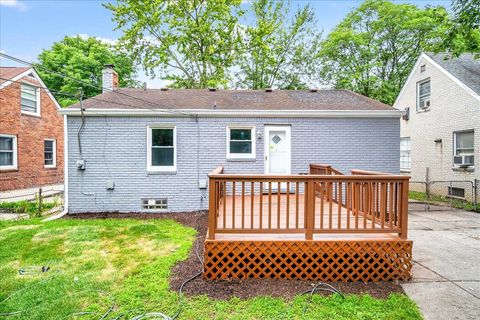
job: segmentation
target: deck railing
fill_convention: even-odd
[[[315,234],[395,234],[404,239],[407,238],[408,199],[409,177],[357,170],[352,170],[352,175],[345,175],[329,166],[312,164],[308,175],[299,175],[225,174],[221,166],[209,174],[209,239],[215,239],[216,234],[304,234],[306,240],[311,240]]]

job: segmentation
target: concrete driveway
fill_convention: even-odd
[[[451,212],[449,207],[430,206],[430,211],[425,212],[423,204],[410,204],[409,227],[409,238],[414,241],[413,257],[414,261],[413,274],[413,281],[402,285],[407,294],[417,303],[426,319],[480,319],[480,214],[455,209]]]

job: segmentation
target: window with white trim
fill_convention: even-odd
[[[21,109],[22,113],[34,115],[40,115],[40,93],[38,88],[32,85],[29,85],[22,82],[21,87]]]
[[[148,141],[147,162],[147,171],[176,171],[176,165],[177,161],[176,156],[176,128],[173,126],[149,126],[147,137]]]
[[[411,142],[410,137],[405,137],[400,139],[400,169],[403,170],[411,170]]]
[[[468,131],[464,131],[454,132],[454,155],[457,156],[464,156],[473,155],[474,153],[474,133],[473,129]]]
[[[0,134],[0,170],[6,170],[17,169],[17,137],[13,135],[8,135]]]
[[[430,92],[431,88],[430,79],[428,79],[417,83],[417,111],[425,111],[429,109],[430,107]]]
[[[227,158],[255,159],[255,127],[250,126],[246,127],[234,126],[228,126],[227,129]]]
[[[56,141],[52,139],[48,139],[44,140],[44,166],[47,168],[55,168],[56,166]]]

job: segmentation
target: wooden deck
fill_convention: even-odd
[[[219,212],[228,214],[219,214],[217,223],[225,232],[217,232],[216,240],[303,240],[305,227],[305,198],[303,194],[298,195],[281,192],[271,196],[267,194],[242,197],[238,195],[234,196],[230,195],[224,197],[219,206]],[[383,239],[396,239],[398,235],[390,233],[385,233],[385,226],[362,214],[354,214],[346,208],[332,201],[326,201],[318,196],[314,199],[316,211],[313,228],[319,230],[328,225],[328,232],[314,234],[313,240],[341,239],[345,240],[378,238]],[[244,231],[245,227],[256,232],[249,233]],[[352,231],[351,226],[357,227]],[[322,215],[321,212],[328,213]]]
[[[209,175],[209,226],[205,246],[204,277],[208,279],[251,278],[288,278],[330,281],[360,281],[407,280],[411,278],[412,242],[407,239],[408,197],[408,177],[367,171],[353,170],[351,175],[346,175],[326,165],[310,165],[310,174],[281,176],[224,174],[221,166]]]

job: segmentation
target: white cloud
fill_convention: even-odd
[[[0,0],[0,6],[15,8],[22,12],[24,12],[28,10],[30,8],[24,2],[17,0]]]
[[[91,37],[92,37],[106,44],[112,45],[116,45],[118,41],[117,39],[113,39],[101,37],[91,36],[87,34],[79,34],[77,35],[83,39],[87,39]]]

